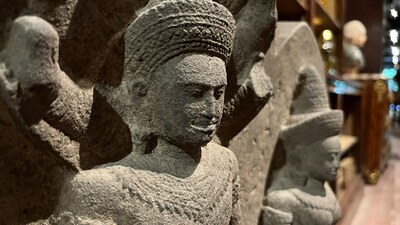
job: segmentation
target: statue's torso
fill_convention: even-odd
[[[325,184],[326,195],[324,196],[310,194],[299,189],[292,189],[288,190],[293,196],[297,200],[293,203],[296,205],[294,213],[294,221],[298,221],[295,223],[292,225],[328,225],[333,224],[338,218],[337,214],[341,211],[340,210],[338,203],[334,194],[327,184]]]
[[[287,185],[288,188],[283,188],[269,192],[267,198],[269,204],[273,208],[280,211],[292,214],[292,225],[333,225],[339,220],[341,212],[339,204],[335,196],[328,183],[325,183],[323,189],[325,190],[319,194],[317,190],[308,190],[306,187],[293,185],[294,184]],[[269,220],[270,224],[274,224],[274,222]]]
[[[96,219],[100,221],[109,221],[120,224],[228,224],[232,213],[232,196],[235,162],[232,153],[220,146],[212,144],[212,147],[206,147],[203,151],[201,162],[189,177],[179,177],[168,174],[118,165],[106,167],[85,171],[77,175],[65,186],[58,212],[68,211],[80,218]]]

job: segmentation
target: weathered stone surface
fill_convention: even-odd
[[[306,61],[296,70],[298,82],[293,93],[293,100],[290,105],[290,114],[289,118],[282,127],[275,150],[276,160],[271,170],[272,184],[268,187],[263,209],[263,224],[297,224],[301,225],[312,224],[336,224],[340,216],[340,207],[333,192],[326,181],[335,179],[339,163],[340,144],[338,136],[343,122],[343,116],[341,110],[330,110],[326,88],[321,71],[322,60],[317,61]],[[295,33],[302,33],[304,39],[308,38],[312,40],[313,36],[309,28],[298,26]],[[309,56],[319,57],[319,52],[315,51]],[[306,50],[298,48],[296,49],[302,53]],[[315,49],[317,44],[310,42]]]
[[[74,224],[99,223],[103,222],[113,224],[240,224],[240,214],[238,169],[236,158],[230,150],[211,142],[222,117],[224,102],[224,92],[227,84],[226,65],[233,46],[234,28],[234,20],[228,10],[221,5],[207,0],[179,0],[160,3],[145,10],[129,27],[125,36],[126,53],[124,75],[120,86],[115,87],[99,85],[98,89],[130,128],[133,152],[118,162],[102,165],[91,170],[81,171],[67,179],[64,185],[56,212],[50,220],[51,224],[69,223]]]
[[[271,43],[274,36],[277,17],[276,4],[276,0],[222,0],[217,2],[221,3],[229,9],[235,15],[236,27],[234,46],[232,56],[227,68],[228,76],[228,86],[226,91],[224,115],[218,135],[222,144],[227,145],[230,140],[236,135],[252,120],[268,101],[273,93],[269,71],[263,68],[262,63],[265,54]]]
[[[83,79],[91,81],[100,81],[116,85],[119,84],[122,75],[123,63],[123,35],[127,27],[137,16],[137,12],[147,4],[148,0],[125,0],[115,1],[111,5],[109,1],[103,0],[88,1],[70,0],[59,0],[55,1],[45,0],[21,0],[17,1],[2,1],[0,4],[2,4],[0,16],[5,18],[0,18],[0,30],[10,30],[13,21],[16,17],[24,15],[34,15],[39,16],[49,22],[54,26],[60,37],[60,50],[61,66],[64,71],[76,81]],[[8,36],[7,34],[0,38],[0,46],[4,46]]]
[[[1,97],[7,102],[0,110],[2,114],[1,120],[6,122],[1,125],[4,130],[15,129],[1,144],[6,146],[7,152],[0,163],[5,168],[10,168],[9,178],[36,182],[30,186],[32,192],[51,193],[47,201],[34,201],[31,195],[23,195],[0,196],[0,200],[20,202],[27,202],[27,204],[10,204],[9,210],[0,215],[6,223],[13,220],[26,222],[35,221],[39,218],[46,218],[52,210],[59,190],[60,180],[68,170],[88,169],[100,164],[119,160],[130,153],[132,144],[128,127],[114,109],[92,86],[92,82],[98,82],[114,86],[120,84],[123,71],[123,35],[127,26],[142,12],[147,1],[118,1],[110,5],[105,1],[80,1],[76,0],[58,1],[34,0],[30,1],[19,1],[15,4],[5,1],[1,2],[4,20],[0,20],[0,30],[5,30],[5,35],[0,38],[0,46],[5,48],[1,54]],[[225,145],[252,119],[268,100],[272,93],[269,78],[262,64],[263,54],[272,40],[276,19],[275,0],[249,0],[247,1],[221,1],[235,16],[237,29],[234,51],[228,66],[228,91],[225,108],[226,120],[219,132],[222,141]],[[59,34],[60,44],[53,28],[45,25],[32,26],[25,39],[43,31],[49,35],[39,35],[35,43],[42,43],[33,48],[29,44],[14,55],[9,53],[14,51],[16,44],[6,44],[15,17],[28,14],[38,15],[48,20]],[[11,170],[14,156],[27,161],[30,169],[37,170],[36,174],[22,173],[16,176]],[[13,194],[23,190],[21,186],[5,181],[4,189]],[[25,151],[25,141],[32,152],[21,157]],[[49,180],[42,188],[38,182],[42,180]],[[36,58],[23,53],[37,52]],[[25,41],[23,39],[11,38],[11,40]],[[18,64],[29,65],[19,68]],[[7,124],[12,124],[13,128],[9,128]]]
[[[236,136],[231,140],[228,146],[238,157],[241,181],[241,196],[243,220],[247,224],[257,224],[261,214],[262,203],[267,181],[269,168],[279,159],[273,156],[274,148],[282,124],[286,123],[289,117],[291,101],[295,88],[299,82],[299,75],[301,68],[305,65],[314,65],[320,75],[323,73],[323,66],[317,45],[311,31],[306,23],[288,22],[278,22],[274,40],[263,61],[263,65],[270,76],[274,89],[274,95],[268,103],[250,123]]]
[[[0,168],[1,173],[0,180],[0,203],[4,206],[0,212],[0,224],[25,224],[32,221],[38,221],[39,219],[46,218],[51,214],[58,201],[60,189],[65,175],[65,166],[56,156],[43,151],[39,151],[34,144],[21,133],[20,128],[13,119],[6,109],[8,105],[2,100],[0,100],[0,155],[1,153]]]

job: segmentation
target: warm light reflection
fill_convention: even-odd
[[[315,24],[313,25],[318,26],[322,24],[322,19],[318,17],[316,17],[312,19],[312,24]]]
[[[333,36],[333,35],[331,30],[324,30],[322,33],[323,39],[326,40],[331,40]]]

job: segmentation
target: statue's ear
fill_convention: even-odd
[[[139,79],[133,82],[132,81],[131,87],[128,91],[131,93],[129,94],[135,96],[139,96],[141,97],[146,95],[148,90],[148,82],[143,79]]]

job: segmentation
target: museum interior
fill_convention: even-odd
[[[344,110],[345,119],[340,138],[342,151],[339,172],[335,181],[331,183],[341,204],[344,216],[337,224],[350,224],[354,225],[369,224],[400,224],[400,205],[398,201],[400,197],[400,132],[400,123],[399,63],[398,65],[400,21],[399,15],[400,1],[392,0],[380,1],[342,0],[335,1],[325,0],[308,1],[304,0],[293,1],[287,0],[281,0],[277,2],[278,8],[278,20],[304,20],[309,23],[318,41],[325,64],[325,70],[331,108]],[[361,51],[365,61],[358,64],[354,61],[358,53],[351,53],[348,43],[350,38],[348,32],[354,33],[354,37],[363,39],[361,45],[353,41]],[[363,32],[358,33],[356,27],[349,28],[355,20],[362,23],[365,27]]]
[[[0,225],[35,224],[137,224],[234,225],[400,225],[400,0],[117,0],[0,0],[0,139]],[[307,148],[331,149],[340,142],[340,151],[332,153],[337,166],[321,179],[324,165],[331,166],[321,152],[311,153]],[[196,85],[177,86],[190,78],[203,84],[200,89],[185,89]],[[202,102],[209,90],[206,83],[225,81],[210,91],[209,99]],[[204,116],[211,98],[217,110]],[[186,119],[200,109],[201,113],[188,126]],[[227,77],[212,80],[216,69]],[[153,78],[152,73],[159,75],[161,70],[168,79]],[[198,70],[204,70],[208,77],[199,74]]]

